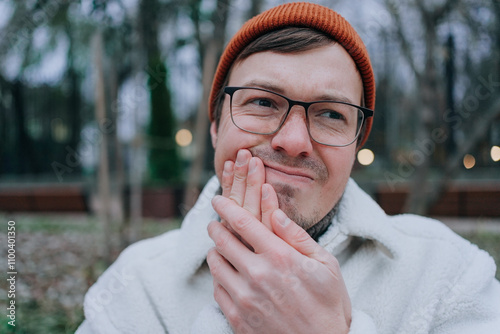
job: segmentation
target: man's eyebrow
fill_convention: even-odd
[[[284,95],[284,89],[277,85],[268,81],[256,80],[251,80],[251,81],[244,83],[244,85],[242,86],[249,87],[253,87],[266,89]]]
[[[243,86],[248,87],[253,87],[266,89],[286,96],[285,90],[278,85],[268,81],[256,80],[252,80],[243,84]],[[343,102],[352,104],[356,104],[352,100],[345,96],[341,94],[335,93],[325,93],[320,95],[316,96],[311,100],[306,102],[319,101],[330,101]]]
[[[323,94],[325,95],[321,95],[316,98],[315,101],[320,101],[325,100],[330,101],[343,102],[353,104],[355,104],[352,100],[345,96],[340,94]]]

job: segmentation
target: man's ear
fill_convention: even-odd
[[[211,139],[213,148],[215,149],[217,141],[217,129],[216,122],[214,121],[211,122],[210,131]]]

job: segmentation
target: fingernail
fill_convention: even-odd
[[[290,220],[282,210],[279,209],[275,211],[275,217],[282,226],[285,227],[289,224]]]
[[[243,166],[244,165],[248,162],[244,155],[243,151],[240,150],[237,154],[237,158],[235,164],[239,167]]]
[[[267,199],[269,196],[269,190],[267,186],[267,185],[264,184],[262,187],[262,199]]]
[[[256,171],[257,164],[256,162],[256,158],[251,158],[249,164],[249,173],[252,173]]]

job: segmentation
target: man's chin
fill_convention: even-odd
[[[300,226],[306,230],[313,225],[318,221],[318,217],[308,217],[302,214],[303,210],[302,205],[299,205],[297,198],[297,192],[301,191],[293,188],[288,185],[273,185],[276,191],[278,199],[279,207],[288,217]]]

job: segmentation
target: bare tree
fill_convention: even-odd
[[[487,133],[489,122],[497,116],[497,99],[490,99],[489,107],[484,108],[481,114],[470,114],[468,121],[452,122],[447,112],[445,96],[446,82],[440,70],[444,62],[442,42],[438,37],[438,28],[444,20],[452,20],[451,14],[461,13],[465,21],[473,19],[468,14],[470,4],[463,1],[448,0],[437,3],[425,1],[412,1],[408,4],[404,4],[391,0],[385,0],[386,7],[390,13],[395,23],[395,32],[401,48],[401,53],[411,69],[416,80],[417,94],[415,101],[417,114],[413,119],[415,136],[413,153],[410,154],[414,169],[409,194],[403,211],[421,214],[426,214],[431,206],[435,203],[446,189],[448,183],[460,168],[461,158],[479,142]],[[466,137],[465,143],[451,157],[445,150],[447,142],[453,138],[449,131],[455,131],[451,127],[460,129]],[[442,168],[437,182],[429,183],[430,168],[437,151],[444,155]],[[421,29],[420,34],[406,24],[402,16],[410,10],[418,16]],[[423,63],[415,56],[419,53],[423,53]],[[439,133],[439,139],[434,138],[436,133]]]
[[[195,135],[196,154],[191,167],[183,203],[187,209],[193,205],[198,195],[198,190],[202,180],[206,150],[209,126],[208,113],[208,106],[207,102],[209,97],[212,79],[213,79],[219,56],[222,52],[224,45],[228,15],[228,10],[231,4],[231,0],[218,0],[216,8],[212,14],[211,20],[214,26],[213,35],[207,41],[202,38],[199,13],[200,0],[193,0],[193,22],[196,27],[196,38],[199,46],[202,69],[202,78],[203,92],[201,101],[198,108],[196,120]]]
[[[101,242],[102,248],[102,256],[105,263],[110,264],[112,260],[111,257],[111,244],[109,238],[111,234],[111,228],[109,219],[110,197],[109,157],[108,152],[108,140],[106,131],[101,131],[102,138],[99,149],[100,155],[100,160],[98,172],[98,197],[99,201],[98,214],[99,219],[102,226],[102,238]],[[104,124],[106,121],[106,100],[103,63],[103,39],[101,31],[97,31],[94,37],[94,50],[95,76],[96,80],[95,85],[95,116],[98,124]]]

